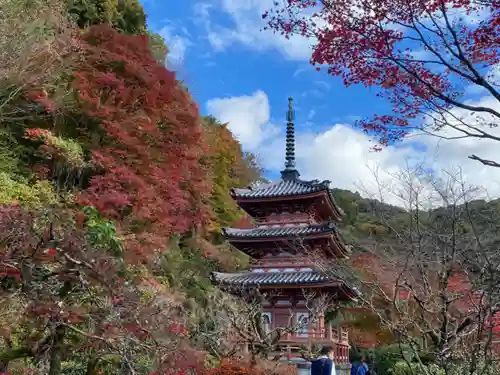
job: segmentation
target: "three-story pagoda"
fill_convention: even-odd
[[[223,234],[232,245],[252,258],[253,263],[249,272],[235,273],[213,273],[213,280],[222,288],[232,292],[257,287],[264,294],[272,291],[263,306],[263,319],[270,329],[285,327],[300,321],[302,329],[288,333],[280,342],[289,352],[301,346],[310,346],[314,344],[329,345],[335,348],[337,363],[347,363],[349,349],[347,332],[339,327],[335,328],[329,324],[325,326],[324,311],[319,313],[317,319],[310,320],[310,311],[306,306],[306,298],[304,292],[309,292],[313,295],[329,296],[336,300],[354,300],[357,293],[341,280],[321,271],[316,267],[318,257],[328,261],[348,256],[350,250],[343,242],[337,230],[337,224],[343,216],[343,211],[336,203],[329,186],[331,182],[318,180],[306,181],[302,180],[295,164],[295,147],[294,114],[292,107],[292,98],[289,99],[286,134],[286,162],[279,181],[243,189],[232,189],[231,194],[241,208],[253,218],[256,227],[249,229],[223,228]],[[290,322],[290,311],[294,322]]]

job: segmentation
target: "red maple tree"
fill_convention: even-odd
[[[387,99],[392,107],[391,113],[386,115],[378,114],[359,123],[367,133],[377,135],[382,146],[401,139],[411,132],[422,131],[447,138],[457,137],[478,139],[500,140],[491,129],[491,125],[500,120],[500,112],[494,108],[500,99],[500,93],[495,77],[495,69],[499,61],[500,2],[496,0],[477,1],[473,0],[328,0],[319,1],[305,0],[288,0],[283,8],[272,9],[263,14],[263,18],[269,19],[267,28],[275,30],[288,38],[292,35],[300,35],[314,39],[314,47],[310,62],[319,70],[325,67],[330,75],[341,77],[346,85],[362,84],[368,87],[376,87],[379,96]],[[500,167],[499,163],[474,155],[468,156],[486,165]],[[483,96],[479,102],[470,101],[466,93],[479,90]]]
[[[128,253],[145,255],[147,246],[157,249],[165,246],[168,238],[175,233],[183,233],[205,225],[211,215],[207,196],[212,191],[208,167],[202,160],[210,151],[205,139],[198,107],[188,92],[177,80],[175,74],[159,64],[151,54],[148,36],[123,35],[105,24],[91,27],[81,35],[73,56],[64,56],[72,62],[70,76],[66,77],[73,95],[69,101],[61,102],[55,93],[41,86],[31,87],[26,96],[27,100],[36,102],[45,109],[45,122],[39,121],[27,129],[25,138],[38,143],[39,154],[48,156],[39,160],[32,168],[40,177],[56,179],[61,166],[56,163],[61,158],[60,139],[66,139],[78,144],[84,165],[78,165],[74,186],[64,186],[72,190],[77,187],[76,200],[78,204],[95,206],[105,216],[116,219],[122,233],[129,232],[126,238]]]
[[[137,359],[146,354],[165,359],[176,352],[182,342],[186,340],[186,332],[183,315],[176,311],[179,307],[162,289],[148,282],[147,274],[140,275],[113,252],[105,234],[112,224],[106,220],[99,220],[101,227],[91,227],[88,215],[83,226],[75,226],[75,213],[67,209],[54,209],[37,212],[14,205],[1,205],[0,210],[0,233],[2,240],[0,251],[0,300],[2,304],[2,321],[0,327],[0,339],[6,343],[0,363],[0,372],[8,370],[10,362],[22,358],[34,358],[40,362],[46,360],[46,353],[51,353],[50,372],[55,374],[65,356],[89,356],[86,373],[95,375],[102,364],[101,358],[111,354],[121,357],[120,361],[131,368],[137,368]],[[171,363],[160,364],[168,367]]]
[[[93,176],[89,187],[79,196],[80,203],[94,205],[105,214],[123,219],[127,217],[133,218],[133,226],[145,228],[151,233],[161,233],[161,237],[165,238],[177,232],[183,232],[203,223],[206,218],[206,206],[203,201],[210,189],[205,168],[198,162],[206,149],[203,137],[198,108],[186,90],[177,82],[175,74],[157,63],[149,50],[148,37],[123,35],[107,26],[93,26],[82,37],[84,62],[76,73],[72,84],[87,120],[79,123],[79,132],[87,138],[87,145],[91,151],[93,162],[102,168],[103,173]]]

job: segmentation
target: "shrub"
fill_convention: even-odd
[[[381,374],[385,374],[390,372],[394,367],[398,363],[402,361],[404,362],[400,346],[396,344],[382,347],[375,349],[369,354],[373,361],[373,367],[376,373]]]
[[[207,370],[206,375],[276,375],[295,374],[295,367],[283,365],[267,362],[262,362],[258,363],[258,366],[251,366],[245,361],[240,360],[236,361],[223,361],[219,367]]]
[[[388,374],[393,375],[413,375],[417,374],[436,375],[445,375],[445,370],[441,369],[436,365],[431,364],[426,366],[418,363],[409,363],[405,361],[397,361],[393,366],[388,372]]]
[[[13,202],[20,202],[25,205],[33,207],[40,207],[47,205],[55,204],[58,202],[58,198],[51,185],[48,181],[38,181],[33,184],[30,184],[25,180],[21,178],[14,179],[8,174],[0,171],[0,183],[1,187],[0,192],[0,204],[10,204]]]

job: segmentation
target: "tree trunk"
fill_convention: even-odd
[[[88,361],[86,371],[86,375],[97,375],[97,368],[99,361],[100,360],[96,358],[92,358]]]
[[[22,346],[24,347],[12,348],[7,349],[0,353],[0,373],[8,372],[9,363],[13,360],[20,358],[26,357],[32,355],[31,349],[28,347]]]
[[[57,326],[55,330],[53,337],[53,339],[50,356],[50,362],[49,375],[60,375],[61,371],[62,352],[64,343],[63,344],[65,333],[65,327],[61,326]]]

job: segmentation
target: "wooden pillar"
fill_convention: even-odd
[[[296,303],[296,301],[294,297],[292,295],[289,299],[289,301],[292,306],[292,310],[291,317],[290,316],[287,324],[291,324],[292,327],[295,323],[295,320],[297,317],[295,309]],[[291,340],[292,336],[292,332],[289,331],[286,335],[286,339],[289,340]],[[286,328],[291,328],[289,327],[288,327]]]
[[[320,335],[323,339],[325,336],[325,327],[324,314],[320,314],[319,317],[319,321],[318,323]]]

